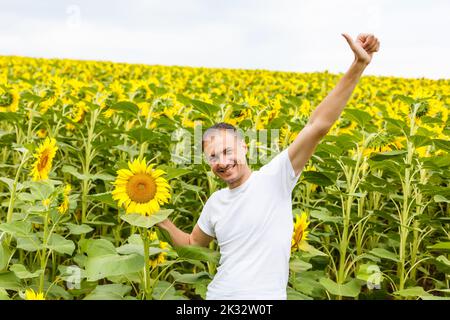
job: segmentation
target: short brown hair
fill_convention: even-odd
[[[230,130],[239,137],[241,138],[241,136],[237,128],[234,126],[228,123],[224,122],[219,122],[206,129],[203,134],[202,139],[202,150],[204,150],[204,143],[207,137],[207,136],[211,134],[211,132],[221,130]]]

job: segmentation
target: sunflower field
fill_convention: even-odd
[[[207,286],[214,276],[220,255],[216,240],[207,248],[193,246],[173,247],[169,234],[155,225],[168,217],[181,229],[190,233],[200,215],[204,203],[213,192],[226,186],[211,171],[206,161],[187,161],[189,157],[176,157],[181,151],[199,155],[199,146],[185,139],[196,136],[196,128],[223,121],[252,132],[270,134],[266,146],[254,137],[246,137],[252,154],[263,156],[286,148],[306,123],[312,111],[334,87],[341,76],[327,72],[303,73],[157,66],[104,62],[30,58],[2,56],[0,62],[0,299],[204,299]],[[293,217],[295,228],[292,237],[288,299],[450,299],[450,125],[449,112],[450,80],[409,79],[390,77],[363,76],[340,118],[324,138],[305,168],[293,193]],[[256,171],[263,163],[259,159],[250,166]]]

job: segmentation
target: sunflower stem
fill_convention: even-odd
[[[44,218],[44,224],[43,245],[40,257],[40,268],[42,272],[40,276],[39,288],[39,292],[43,292],[44,287],[45,273],[46,266],[47,262],[46,249],[48,239],[48,226],[49,214],[49,210],[47,207]]]
[[[8,223],[12,221],[12,218],[14,205],[18,182],[22,169],[28,158],[28,152],[26,152],[23,156],[20,164],[16,173],[16,174],[12,187],[10,201],[8,207],[7,215],[7,219],[6,222]]]
[[[92,143],[94,139],[95,131],[95,126],[100,110],[96,109],[91,112],[90,122],[88,128],[87,140],[85,144],[85,157],[83,165],[83,173],[84,177],[82,185],[82,223],[86,223],[87,219],[86,217],[88,204],[87,197],[89,192],[90,186],[90,164],[95,156],[95,150],[92,150]]]
[[[150,270],[149,249],[149,245],[148,230],[145,228],[140,228],[141,232],[141,236],[143,241],[144,251],[144,296],[146,300],[147,300],[151,299],[150,290]]]
[[[148,129],[150,124],[152,120],[152,116],[151,115],[154,107],[153,102],[149,110],[146,121],[145,128]],[[147,150],[148,144],[147,142],[143,142],[140,148],[139,157],[139,159],[142,159],[144,155]]]

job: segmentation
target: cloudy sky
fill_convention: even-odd
[[[224,0],[102,0],[54,1],[0,0],[0,55],[12,55],[99,60],[152,64],[277,70],[307,72],[327,70],[334,73],[345,72],[353,59],[353,54],[341,33],[348,33],[353,37],[362,32],[375,34],[381,42],[380,52],[375,55],[365,74],[407,77],[450,78],[450,45],[448,34],[450,30],[450,0]]]

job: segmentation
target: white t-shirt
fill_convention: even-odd
[[[216,275],[207,288],[206,299],[248,299],[283,300],[287,299],[286,291],[288,282],[290,253],[293,230],[293,220],[291,195],[301,173],[296,176],[288,155],[286,148],[258,171],[253,171],[248,179],[241,185],[233,189],[225,188],[214,192],[207,201],[197,222],[200,229],[209,235],[217,239],[221,255]]]

